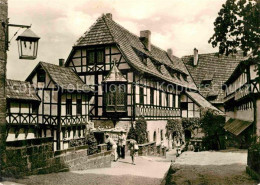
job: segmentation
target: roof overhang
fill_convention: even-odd
[[[237,136],[240,134],[249,127],[252,123],[253,122],[247,121],[236,119],[231,118],[225,123],[224,128],[224,129],[228,131]]]

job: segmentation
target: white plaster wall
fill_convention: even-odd
[[[166,133],[166,128],[167,120],[154,120],[150,121],[147,121],[148,140],[151,142],[153,141],[154,132],[156,132],[156,145],[160,145],[162,142],[167,148],[168,146],[168,140],[167,140],[165,135]],[[163,141],[161,141],[161,129],[163,132]]]
[[[253,109],[248,109],[246,110],[239,110],[235,112],[235,118],[242,120],[249,121],[254,121],[254,113]]]

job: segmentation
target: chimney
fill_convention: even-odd
[[[144,45],[147,50],[150,51],[151,51],[151,31],[149,30],[142,30],[144,31],[140,31],[140,39]]]
[[[110,19],[112,20],[112,14],[110,13],[106,13],[105,16]]]
[[[171,48],[169,48],[168,50],[167,48],[167,53],[170,58],[172,57],[173,53],[173,52]]]
[[[62,59],[59,59],[59,66],[64,67],[64,61],[66,60]]]
[[[194,48],[194,54],[193,61],[193,65],[196,66],[198,65],[198,49]]]

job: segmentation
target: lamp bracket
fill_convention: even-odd
[[[3,29],[4,27],[5,35],[5,42],[6,50],[8,50],[9,46],[9,27],[13,27],[28,28],[26,29],[31,28],[31,25],[23,25],[13,24],[9,24],[9,18],[4,22],[3,20],[2,25]]]

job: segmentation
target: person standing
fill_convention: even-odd
[[[131,139],[129,144],[130,154],[130,155],[132,159],[132,164],[135,165],[135,159],[136,153],[138,150],[138,146],[136,141],[132,139]]]
[[[126,138],[123,132],[122,131],[118,139],[118,144],[120,155],[121,158],[125,159],[125,152]]]
[[[117,146],[115,141],[111,138],[110,137],[107,133],[105,143],[111,145],[112,146],[112,150],[114,157],[114,161],[116,162],[118,158],[117,151]]]

